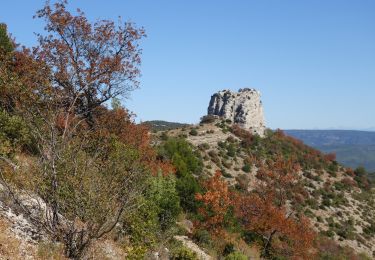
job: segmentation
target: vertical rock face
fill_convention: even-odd
[[[211,96],[211,98],[208,109],[208,115],[216,115],[225,119],[229,119],[234,123],[245,129],[249,130],[255,134],[259,134],[260,136],[264,136],[265,126],[262,103],[260,97],[260,92],[254,89],[245,88],[240,90],[237,92],[231,92],[230,90],[226,90],[220,91]]]

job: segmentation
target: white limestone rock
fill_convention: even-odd
[[[260,96],[261,96],[260,92],[254,89],[246,88],[240,90],[237,92],[233,92],[229,90],[223,90],[218,92],[211,96],[211,98],[208,109],[208,115],[216,115],[224,119],[229,119],[234,123],[245,129],[250,131],[254,134],[257,134],[263,137],[265,130],[265,123],[262,104]]]

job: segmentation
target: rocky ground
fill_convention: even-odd
[[[366,235],[365,228],[369,226],[375,215],[374,198],[369,196],[368,194],[357,187],[353,187],[349,189],[340,187],[344,179],[349,177],[342,166],[334,175],[324,171],[313,171],[305,172],[301,171],[305,184],[307,190],[313,199],[308,201],[307,205],[303,205],[305,214],[310,218],[316,231],[324,234],[335,240],[339,245],[348,246],[358,253],[364,253],[371,257],[375,251],[375,237],[371,235]],[[237,184],[239,180],[246,180],[249,190],[258,181],[255,175],[257,170],[254,164],[249,171],[245,172],[243,168],[246,155],[245,151],[239,149],[235,157],[226,156],[222,144],[229,141],[238,143],[239,139],[224,127],[217,125],[221,121],[216,121],[212,123],[197,125],[168,131],[167,136],[181,137],[185,138],[200,151],[201,155],[204,160],[204,173],[211,177],[216,170],[224,171],[224,176],[229,183],[233,185]],[[331,204],[326,203],[327,197],[330,198]]]

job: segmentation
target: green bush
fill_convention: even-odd
[[[198,135],[198,131],[197,130],[193,128],[193,129],[190,130],[189,134],[193,136],[197,136]]]
[[[172,248],[171,252],[170,259],[175,260],[198,260],[198,258],[195,252],[194,252],[182,245],[179,245]]]
[[[370,226],[365,227],[363,230],[363,232],[367,235],[374,235],[375,233],[375,223],[371,223]]]
[[[225,257],[225,260],[246,260],[248,259],[246,255],[245,255],[240,252],[236,251],[231,253]]]
[[[228,178],[232,178],[234,177],[223,168],[220,169],[220,170],[222,174],[223,177]]]
[[[161,135],[161,140],[165,141],[168,140],[168,136],[167,131],[163,131]]]
[[[321,232],[323,233],[322,234],[328,237],[334,237],[335,233],[335,232],[330,229],[326,231]]]
[[[242,168],[243,171],[247,173],[251,172],[251,166],[249,164],[245,164]]]
[[[205,246],[210,246],[212,242],[210,233],[206,230],[199,229],[195,231],[193,235],[193,239],[199,244]]]
[[[203,143],[199,145],[198,148],[203,151],[208,150],[210,147],[208,143]]]
[[[137,201],[136,205],[143,205],[135,210],[125,214],[123,218],[120,222],[121,226],[117,233],[119,238],[125,240],[125,244],[131,244],[125,248],[130,259],[143,259],[146,253],[158,243],[162,237],[160,234],[162,234],[173,226],[176,221],[177,216],[181,210],[179,203],[179,199],[175,185],[176,180],[173,175],[167,176],[163,176],[160,174],[157,176],[152,176],[147,180],[147,184],[145,194],[137,198]]]
[[[227,155],[231,157],[235,157],[236,153],[236,149],[237,150],[235,145],[232,143],[230,143],[227,147]]]
[[[227,243],[224,248],[223,253],[224,256],[227,256],[235,252],[235,248],[233,243]]]
[[[14,50],[14,45],[10,37],[8,36],[7,27],[5,24],[1,23],[0,24],[0,49],[1,51],[10,52]]]
[[[174,175],[164,176],[160,175],[156,177],[152,177],[147,192],[147,199],[155,203],[158,209],[158,216],[159,220],[162,230],[166,229],[174,223],[175,223],[177,217],[181,210],[180,203],[179,195],[177,191],[177,184]]]
[[[368,177],[368,175],[364,167],[359,167],[354,171],[355,175],[354,180],[355,180],[360,188],[365,190],[369,190],[371,187],[371,181]]]
[[[19,150],[26,146],[31,144],[31,137],[29,133],[29,129],[27,127],[25,123],[20,117],[11,115],[4,111],[0,109],[0,156],[10,156]]]
[[[166,142],[159,147],[159,157],[171,160],[172,163],[176,169],[176,174],[177,178],[176,183],[176,188],[180,198],[180,204],[184,210],[195,212],[197,208],[197,203],[195,199],[195,194],[201,191],[200,185],[194,177],[194,175],[200,175],[202,171],[203,167],[203,162],[201,157],[199,153],[193,150],[191,145],[185,140],[180,138],[169,138]]]
[[[180,199],[180,203],[183,209],[190,212],[196,212],[200,204],[195,200],[195,194],[200,192],[201,188],[199,184],[196,179],[192,176],[188,175],[190,176],[184,176],[177,179],[176,184],[176,188],[178,192]]]
[[[157,234],[161,229],[159,221],[159,209],[158,205],[147,196],[142,196],[137,199],[137,204],[142,205],[142,207],[140,207],[135,211],[129,214],[125,214],[123,219],[120,221],[121,227],[118,231],[119,238],[123,238],[122,235],[125,235],[126,240],[129,240],[130,244],[134,247],[144,248],[148,247],[152,247],[156,244],[157,240]],[[146,250],[142,250],[142,252],[137,252],[144,255],[145,251]]]

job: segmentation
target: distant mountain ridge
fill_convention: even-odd
[[[169,130],[186,127],[187,126],[189,126],[189,124],[184,123],[172,122],[161,120],[152,120],[148,121],[145,121],[141,123],[144,124],[148,126],[152,131],[164,131]]]
[[[327,153],[335,152],[337,156],[337,160],[344,165],[354,168],[361,166],[365,167],[369,171],[375,172],[375,132],[368,131],[346,130],[285,130],[286,134],[301,140],[306,144]]]

